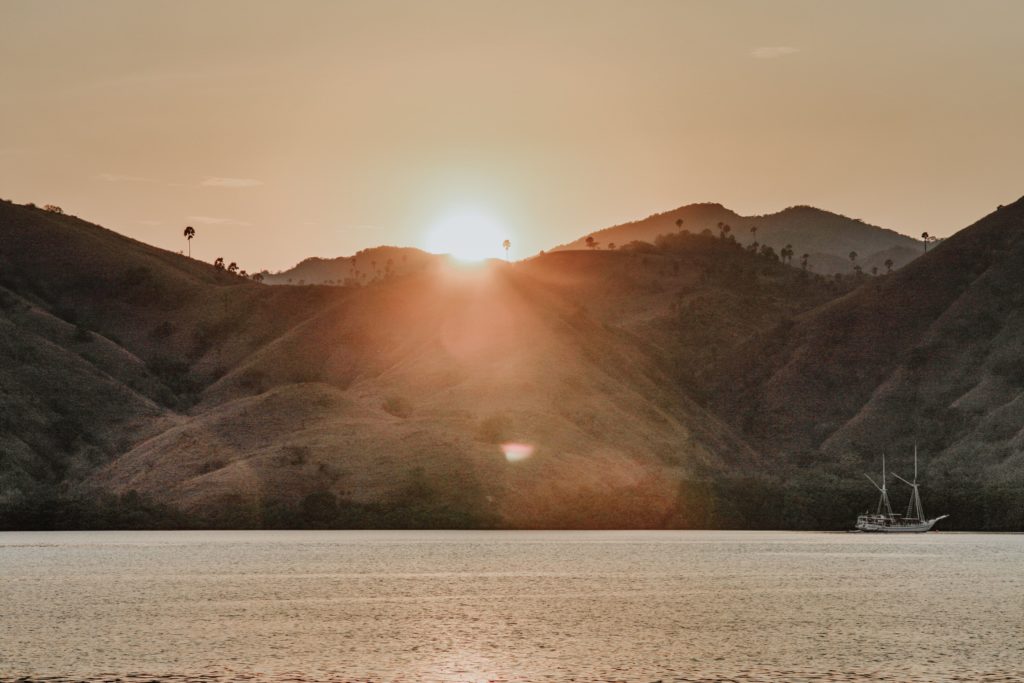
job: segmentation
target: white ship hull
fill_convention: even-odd
[[[946,517],[944,514],[943,516],[917,523],[890,523],[871,521],[858,521],[856,528],[860,531],[874,533],[922,533],[930,531],[937,522]]]

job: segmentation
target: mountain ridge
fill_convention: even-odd
[[[687,205],[642,219],[604,228],[568,243],[557,246],[551,251],[587,248],[586,237],[592,237],[606,247],[610,242],[620,246],[633,241],[653,241],[658,235],[684,230],[692,232],[710,231],[717,235],[720,222],[729,225],[733,236],[742,243],[767,245],[778,252],[788,245],[792,247],[798,259],[807,252],[811,269],[822,274],[850,273],[853,265],[849,258],[850,251],[855,251],[864,270],[878,268],[884,272],[886,259],[892,259],[894,268],[904,265],[923,252],[922,242],[896,231],[869,224],[857,219],[807,205],[792,206],[777,212],[758,215],[743,216],[718,203],[707,202]],[[681,228],[676,223],[677,219],[683,221]],[[756,227],[756,233],[749,232]]]
[[[1024,259],[1024,204],[1017,202],[983,219],[892,275],[857,273],[826,277],[780,261],[777,252],[749,250],[731,237],[674,232],[617,250],[555,251],[515,264],[495,262],[467,271],[435,256],[402,273],[394,267],[361,285],[271,287],[129,240],[78,219],[0,203],[0,518],[3,528],[131,525],[578,528],[744,527],[841,528],[872,496],[859,482],[879,448],[909,448],[901,423],[917,425],[934,505],[964,508],[950,524],[965,528],[1020,528],[1024,524],[1004,502],[1023,491],[1024,369],[1014,350],[1024,349],[1018,257]],[[966,507],[971,496],[987,501],[979,512]]]
[[[391,275],[412,272],[425,266],[439,257],[414,247],[382,246],[362,249],[351,256],[327,258],[314,256],[305,258],[293,267],[274,273],[263,271],[264,283],[279,285],[292,284],[299,285],[313,284],[344,285],[352,286],[366,284]]]
[[[1024,327],[1018,314],[1024,304],[1022,270],[1016,265],[1024,255],[1024,202],[1023,198],[987,215],[889,278],[875,281],[804,315],[799,324],[748,342],[763,353],[757,363],[739,363],[722,377],[718,414],[732,415],[742,434],[771,457],[790,457],[795,453],[814,454],[861,467],[878,458],[882,450],[909,453],[917,443],[929,456],[923,469],[939,473],[942,486],[956,491],[957,481],[974,482],[980,478],[997,487],[1024,488],[1024,431],[1024,376],[1019,358],[1024,344]],[[991,514],[1009,514],[1016,524],[1024,524],[1017,505]],[[821,363],[821,357],[844,359],[842,363]],[[791,437],[779,441],[779,432]]]

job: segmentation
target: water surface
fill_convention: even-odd
[[[95,680],[444,681],[865,681],[1024,681],[1024,536],[938,533],[910,536],[765,532],[100,532],[0,533],[0,681],[20,677]]]

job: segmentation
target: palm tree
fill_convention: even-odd
[[[224,268],[224,259],[221,257],[217,257],[219,258],[215,259],[214,264],[215,269],[219,270],[223,270]]]
[[[509,262],[509,252],[511,245],[510,239],[505,239],[502,244],[503,247],[506,253],[506,261]]]
[[[851,251],[849,254],[849,258],[854,266],[854,269],[857,270],[856,261],[858,255],[856,251]]]
[[[756,235],[758,228],[757,226],[752,226],[750,229],[754,243],[757,244]]]
[[[235,274],[238,270],[238,266],[236,262],[231,262],[227,268],[227,271],[232,274]]]
[[[731,225],[719,223],[720,233],[720,239],[724,239],[728,236],[731,231]]]
[[[927,252],[928,244],[930,240],[930,237],[928,232],[923,232],[921,236],[924,244],[924,252],[926,253]]]
[[[682,230],[682,226],[684,222],[682,218],[678,218],[675,222],[675,224],[677,228],[677,230],[681,231]]]
[[[781,253],[784,261],[788,261],[790,264],[794,254],[794,250],[791,244],[787,244],[783,249]]]
[[[598,243],[592,235],[588,235],[584,242],[589,249],[593,249],[597,247]]]
[[[887,269],[887,273],[891,273],[893,268],[894,264],[893,260],[891,258],[885,260],[884,264]]]
[[[190,244],[195,235],[195,229],[191,226],[187,226],[184,230],[184,235],[187,240],[188,246],[188,257],[191,258],[190,248]]]
[[[801,258],[801,265],[802,269],[806,271],[808,267],[809,255],[810,254],[804,253]]]

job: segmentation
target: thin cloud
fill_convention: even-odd
[[[238,188],[242,188],[259,186],[264,184],[261,180],[247,178],[208,177],[199,184],[205,187]]]
[[[789,46],[773,46],[769,47],[759,47],[754,49],[750,52],[751,56],[757,59],[772,59],[800,52],[800,48]]]
[[[231,218],[203,216],[187,216],[186,220],[190,222],[209,225],[236,226],[250,226],[251,223]]]
[[[101,173],[96,176],[97,179],[109,182],[127,182],[150,183],[155,183],[160,181],[152,178],[128,175],[111,173]]]

